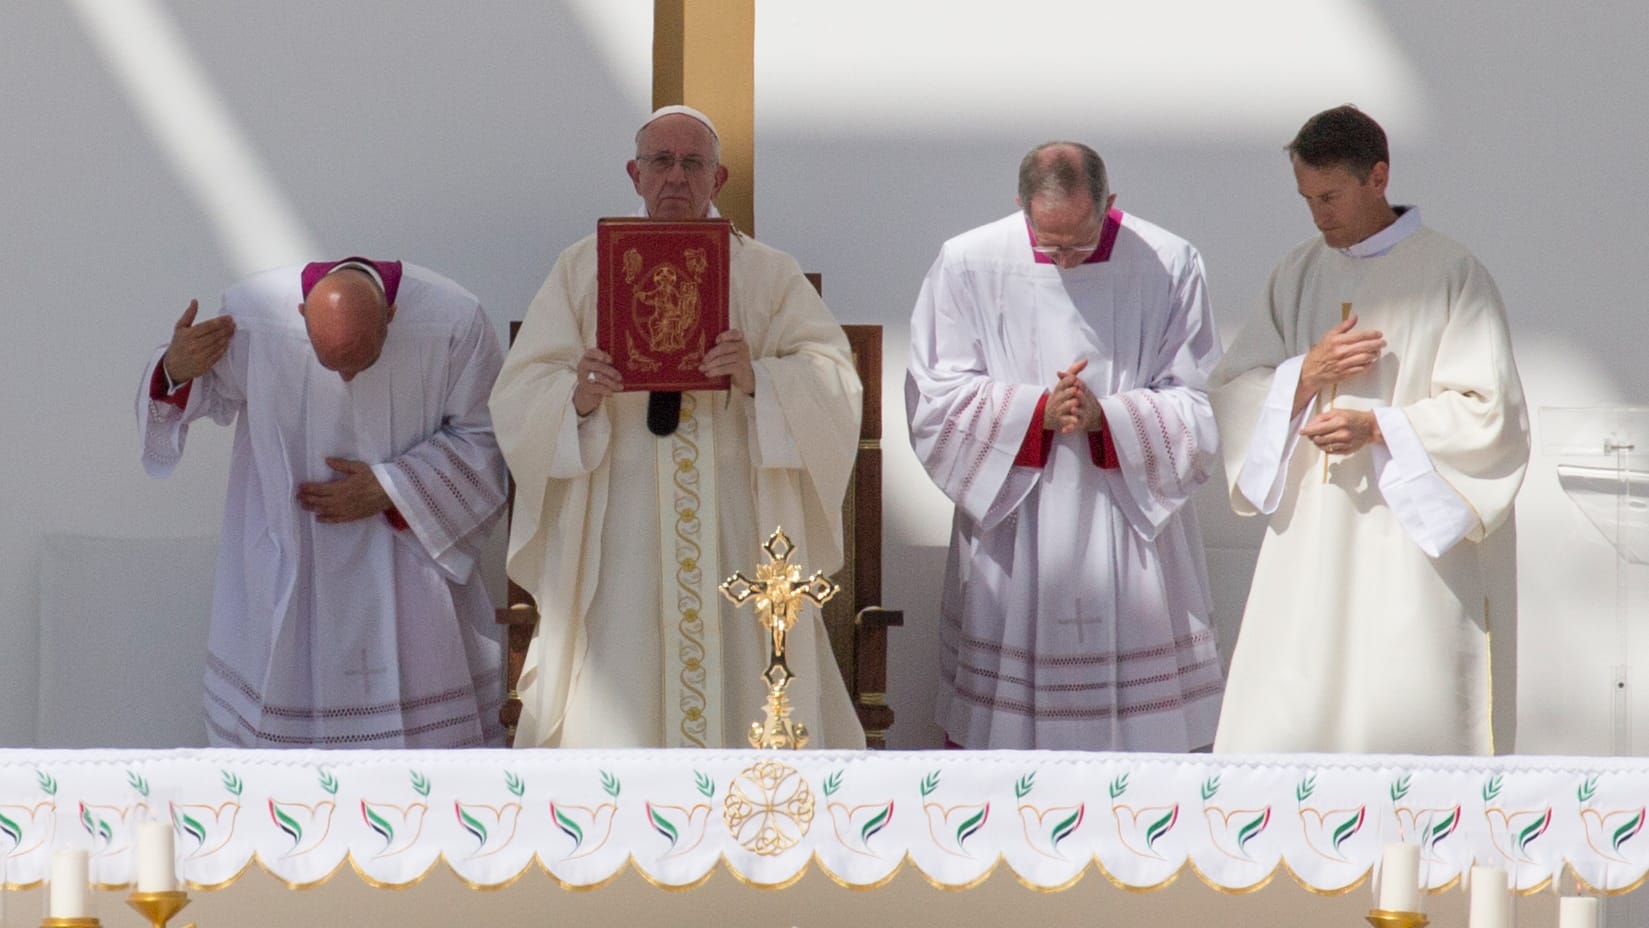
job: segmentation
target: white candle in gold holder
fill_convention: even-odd
[[[52,862],[48,917],[62,919],[76,919],[85,918],[87,914],[89,890],[88,881],[88,853],[85,849],[64,848],[54,851]]]
[[[1600,900],[1595,897],[1561,897],[1559,905],[1559,928],[1600,928]]]
[[[173,826],[168,822],[151,821],[139,823],[137,839],[137,891],[146,893],[167,892],[177,889]]]
[[[1420,912],[1419,877],[1419,846],[1415,844],[1395,843],[1384,846],[1380,879],[1379,909],[1394,912]]]
[[[1506,871],[1498,867],[1486,866],[1473,866],[1470,872],[1470,899],[1468,928],[1511,928],[1511,919],[1509,885]]]

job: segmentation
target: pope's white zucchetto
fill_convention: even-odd
[[[657,120],[667,115],[685,115],[704,125],[715,139],[719,142],[719,134],[710,118],[702,112],[692,107],[680,104],[660,107],[649,115],[640,128],[643,130]]]

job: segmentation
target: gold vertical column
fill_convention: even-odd
[[[706,113],[717,126],[721,147],[721,163],[728,167],[729,177],[717,200],[718,209],[743,232],[754,235],[754,0],[654,0],[653,107],[686,103]]]

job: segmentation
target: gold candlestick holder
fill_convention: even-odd
[[[168,922],[175,914],[188,905],[190,900],[186,892],[179,891],[147,892],[135,891],[128,896],[127,904],[142,915],[153,928],[165,928]],[[183,928],[194,928],[193,923]]]
[[[1425,914],[1420,912],[1407,912],[1377,909],[1371,909],[1367,916],[1367,921],[1375,928],[1423,928],[1429,924],[1429,920]]]
[[[791,720],[787,689],[794,676],[786,663],[786,635],[799,618],[801,601],[805,599],[821,606],[838,592],[840,586],[817,571],[803,582],[801,566],[789,564],[789,557],[796,549],[780,528],[776,528],[762,547],[771,557],[770,563],[759,565],[754,580],[737,571],[717,587],[727,599],[738,606],[754,597],[759,621],[768,634],[770,659],[762,677],[769,687],[764,722],[752,722],[749,734],[751,746],[763,749],[797,749],[806,745],[809,735],[804,724]]]
[[[95,917],[64,917],[48,916],[42,919],[41,928],[101,928],[101,922]]]

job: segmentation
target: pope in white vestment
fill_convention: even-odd
[[[145,470],[154,477],[170,475],[181,457],[190,422],[205,418],[236,424],[210,631],[205,706],[212,745],[251,747],[425,748],[496,744],[501,742],[502,648],[476,558],[505,501],[505,473],[485,402],[502,358],[496,334],[473,294],[438,274],[410,264],[354,260],[275,270],[252,277],[224,292],[222,320],[197,323],[233,333],[210,369],[169,392],[162,349],[146,371],[137,402]],[[300,311],[317,279],[354,270],[370,276],[390,317],[379,352],[360,370],[322,366]],[[370,485],[367,467],[391,506],[367,517],[322,517],[303,498],[343,486],[341,474]],[[179,327],[193,322],[193,306]]]
[[[730,239],[730,326],[747,346],[754,393],[738,388],[683,393],[678,427],[663,437],[648,430],[648,393],[608,391],[614,369],[597,361],[597,249],[594,235],[563,251],[526,315],[490,399],[499,439],[517,485],[507,570],[536,600],[540,618],[518,687],[523,705],[515,742],[518,747],[709,747],[745,745],[748,727],[763,718],[767,639],[750,607],[736,608],[715,589],[722,579],[767,561],[761,545],[779,527],[797,548],[790,561],[829,574],[842,564],[842,505],[857,447],[862,392],[844,332],[792,258],[737,232]],[[702,112],[669,106],[644,123],[630,174],[654,218],[702,218],[726,173],[717,163],[714,130]],[[786,660],[795,678],[788,691],[795,719],[810,731],[809,747],[862,748],[865,740],[816,608],[809,606],[789,633]],[[583,416],[574,405],[598,380],[602,399]]]
[[[521,746],[736,746],[745,744],[745,729],[764,714],[766,642],[749,607],[737,609],[713,589],[722,578],[767,560],[760,545],[780,526],[798,549],[791,562],[829,573],[841,565],[841,505],[856,448],[861,396],[845,336],[792,258],[737,234],[731,241],[730,323],[751,345],[758,383],[754,398],[733,391],[684,393],[680,424],[673,436],[657,437],[647,427],[648,394],[633,391],[609,397],[595,413],[580,419],[570,403],[578,357],[596,338],[596,249],[593,235],[564,251],[528,311],[491,399],[500,440],[517,485],[508,567],[511,577],[534,594],[540,617],[519,686],[524,706],[515,742]],[[789,690],[795,717],[812,731],[810,746],[863,747],[863,737],[816,609],[808,608],[787,639],[788,664],[798,677]]]
[[[931,477],[956,506],[941,606],[941,686],[937,719],[951,741],[964,747],[1183,751],[1207,747],[1213,739],[1222,683],[1199,528],[1187,501],[1212,472],[1218,451],[1217,433],[1202,385],[1221,353],[1208,305],[1201,259],[1190,243],[1135,216],[1109,209],[1085,260],[1061,265],[1034,250],[1038,231],[1021,211],[947,241],[922,286],[912,319],[906,396],[912,446]],[[1080,359],[1087,363],[1078,376],[1104,413],[1102,432],[1066,434],[1043,428],[1053,375]]]

